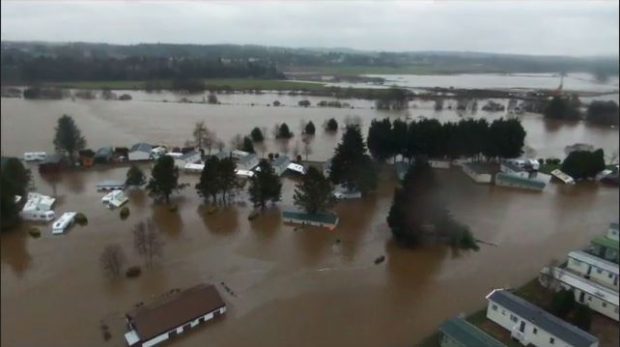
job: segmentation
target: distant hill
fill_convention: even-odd
[[[254,78],[283,78],[282,71],[294,71],[299,70],[338,74],[389,73],[457,73],[496,72],[500,73],[581,72],[593,73],[602,78],[609,75],[618,75],[619,57],[578,57],[501,54],[478,52],[451,52],[447,51],[399,52],[363,51],[345,48],[292,48],[250,45],[217,44],[213,45],[178,44],[148,44],[122,45],[98,43],[63,43],[2,41],[1,46],[2,68],[1,81],[75,80],[79,79],[102,80],[144,79],[249,77]],[[67,64],[74,69],[64,68]]]

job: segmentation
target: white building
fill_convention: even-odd
[[[202,173],[203,170],[205,165],[202,163],[187,163],[189,164],[185,164],[184,169],[185,172],[190,173]]]
[[[55,198],[37,193],[29,192],[27,196],[27,200],[25,204],[20,212],[20,217],[28,221],[34,221],[47,222],[51,221],[55,218],[55,214],[52,208],[55,202]]]
[[[272,166],[276,175],[280,176],[287,170],[289,165],[291,162],[288,156],[282,155],[280,155],[280,156],[274,159],[272,163]]]
[[[475,163],[464,163],[462,166],[462,171],[473,180],[477,183],[482,183],[486,184],[491,183],[492,179],[492,173],[484,168],[482,165]]]
[[[202,284],[183,291],[173,290],[149,305],[142,305],[126,315],[127,323],[129,331],[125,335],[126,343],[131,346],[151,347],[175,338],[176,336],[222,315],[226,312],[226,306],[214,285]]]
[[[599,343],[597,338],[573,325],[566,322],[504,289],[496,289],[486,296],[488,303],[486,316],[490,320],[509,331],[511,337],[525,346],[531,345],[539,347],[598,347]]]
[[[236,166],[238,170],[248,170],[248,171],[253,169],[259,164],[259,160],[257,155],[255,154],[249,154],[239,159]]]
[[[362,197],[362,193],[358,190],[354,189],[348,189],[346,186],[342,185],[338,185],[334,188],[333,195],[336,199],[342,200],[349,199],[358,199]]]
[[[551,171],[551,175],[555,177],[566,184],[571,184],[569,185],[575,184],[575,182],[573,178],[569,175],[565,173],[559,169],[554,169],[556,170]]]
[[[127,197],[122,190],[116,190],[107,194],[101,199],[103,204],[110,208],[110,209],[115,208],[117,208],[128,202],[128,198]]]
[[[568,254],[568,261],[566,267],[567,269],[593,281],[618,291],[619,289],[619,265],[582,251],[573,251]]]
[[[65,212],[60,218],[53,223],[52,235],[53,234],[61,234],[63,233],[72,225],[77,214],[76,212]]]
[[[25,152],[24,155],[24,160],[27,161],[41,161],[47,158],[47,156],[46,152]]]
[[[174,158],[175,166],[179,168],[184,168],[186,164],[192,163],[196,163],[200,161],[201,161],[202,157],[201,153],[198,151],[193,151],[186,153],[179,156],[173,156]],[[173,153],[168,153],[169,156]]]
[[[143,161],[152,159],[151,153],[153,148],[150,144],[142,143],[138,143],[133,145],[130,150],[128,154],[128,161]]]
[[[572,290],[574,294],[576,302],[586,305],[591,309],[612,319],[619,321],[619,301],[618,292],[593,282],[587,279],[566,270],[557,267],[551,268],[546,267],[541,270],[540,283],[544,286],[548,286],[551,279],[555,279],[559,284],[557,290],[563,288],[567,290]]]

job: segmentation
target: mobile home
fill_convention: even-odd
[[[594,311],[613,319],[619,322],[619,301],[618,292],[591,281],[587,279],[561,268],[556,267],[550,268],[546,267],[541,270],[541,275],[539,279],[542,285],[548,285],[553,279],[559,283],[558,289],[563,288],[567,290],[571,290],[574,294],[576,302],[587,306]]]
[[[505,345],[490,336],[480,329],[460,317],[457,317],[444,322],[439,328],[439,331],[441,335],[440,342],[440,347],[505,347]]]
[[[618,264],[615,264],[582,251],[573,251],[568,254],[568,260],[566,268],[571,271],[595,282],[613,289],[618,292],[619,288],[619,268]]]
[[[53,234],[61,234],[63,233],[72,225],[77,214],[76,212],[65,212],[60,218],[53,223],[52,235]]]
[[[285,223],[299,224],[304,225],[309,225],[321,227],[325,227],[332,230],[337,226],[339,220],[338,216],[332,213],[322,213],[310,214],[302,211],[294,210],[284,210],[282,213],[282,218]]]
[[[597,338],[573,325],[566,322],[504,289],[496,289],[486,296],[488,303],[486,315],[488,319],[494,322],[509,332],[511,337],[516,340],[524,346],[532,345],[539,347],[598,347],[599,343]]]
[[[25,152],[24,155],[24,160],[27,161],[40,161],[45,160],[47,156],[46,152]]]
[[[115,190],[107,194],[101,199],[103,204],[105,205],[111,209],[120,207],[128,201],[128,199],[122,190]]]

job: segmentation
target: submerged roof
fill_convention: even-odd
[[[487,299],[500,305],[524,319],[558,338],[575,347],[590,347],[593,343],[598,342],[597,338],[573,325],[568,323],[504,289],[495,289],[487,297]]]
[[[244,165],[251,162],[252,160],[256,160],[258,158],[256,154],[250,154],[240,158],[238,162],[239,164]]]
[[[181,155],[178,159],[183,160],[191,159],[193,157],[197,155],[201,155],[199,154],[201,153],[195,150],[191,150],[193,151],[190,151]]]
[[[289,161],[291,160],[287,157],[289,156],[282,155],[273,159],[272,164],[272,166],[277,167],[275,166],[279,166],[288,165]]]
[[[519,176],[514,174],[500,172],[496,174],[496,179],[502,180],[508,182],[513,182],[511,183],[526,185],[531,187],[543,189],[546,185],[545,182],[537,179],[524,177]]]
[[[214,285],[201,284],[186,290],[170,294],[162,298],[151,304],[140,307],[128,314],[135,329],[142,341],[148,340],[162,333],[177,327],[215,310],[225,306],[225,304]]]
[[[333,224],[335,225],[338,221],[338,216],[332,213],[322,213],[310,214],[302,211],[292,210],[286,210],[282,212],[283,218],[289,219],[293,219],[303,221],[315,222],[327,224]]]
[[[501,343],[478,328],[462,318],[454,318],[444,322],[439,329],[442,333],[449,336],[461,345],[465,347],[471,346],[482,347],[505,347],[505,345]]]

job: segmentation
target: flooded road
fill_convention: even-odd
[[[278,208],[292,204],[295,178],[284,179],[283,201],[252,222],[246,219],[252,209],[242,205],[230,206],[208,216],[193,188],[187,188],[172,199],[180,206],[176,213],[156,205],[140,191],[130,196],[130,217],[122,221],[117,212],[104,208],[94,184],[104,179],[123,179],[127,168],[96,169],[69,173],[55,179],[42,179],[33,167],[37,192],[58,195],[56,214],[73,210],[84,212],[90,221],[86,227],[75,226],[65,235],[52,237],[49,225],[42,227],[42,237],[34,240],[21,230],[0,235],[1,256],[2,346],[124,346],[123,314],[137,303],[175,288],[184,288],[202,281],[216,283],[229,308],[226,318],[177,339],[173,346],[317,346],[410,346],[434,331],[442,321],[461,312],[472,312],[484,304],[484,295],[495,287],[518,286],[536,275],[553,258],[563,259],[568,251],[586,245],[591,237],[604,232],[609,221],[618,219],[618,189],[590,184],[570,187],[552,184],[541,194],[476,185],[458,171],[438,173],[446,203],[457,218],[470,226],[475,236],[498,247],[482,245],[480,252],[456,254],[444,247],[408,250],[394,246],[385,221],[395,184],[394,173],[384,170],[377,194],[364,200],[339,203],[335,209],[342,220],[334,232],[312,228],[301,229],[282,224]],[[73,115],[92,148],[109,144],[120,146],[148,140],[180,145],[190,136],[194,121],[203,120],[226,142],[236,133],[247,133],[255,126],[271,128],[275,122],[286,121],[297,135],[300,119],[313,120],[317,125],[333,116],[341,122],[349,115],[358,115],[366,127],[374,117],[433,115],[432,107],[421,104],[405,113],[381,113],[369,108],[351,109],[240,106],[247,98],[234,105],[179,104],[136,100],[129,102],[81,101],[36,101],[2,99],[2,155],[20,155],[25,151],[50,149],[56,119],[64,113]],[[131,227],[145,218],[154,218],[165,240],[161,261],[138,278],[110,281],[103,276],[98,258],[107,244],[120,243],[128,258],[128,265],[142,264],[133,249]],[[612,151],[618,148],[618,130],[579,124],[572,125],[548,123],[535,114],[521,117],[528,132],[527,143],[543,156],[562,156],[564,145],[585,141]],[[328,159],[340,136],[330,137],[319,130],[310,160]],[[111,340],[104,342],[99,326],[101,321],[110,326]],[[441,119],[459,119],[455,113],[444,111],[436,116]],[[198,176],[182,175],[181,181],[194,184]],[[384,254],[387,261],[375,266],[374,259]],[[233,297],[222,288],[221,281],[235,292]],[[280,150],[278,143],[268,142],[268,149]],[[298,136],[288,144],[291,151]]]

